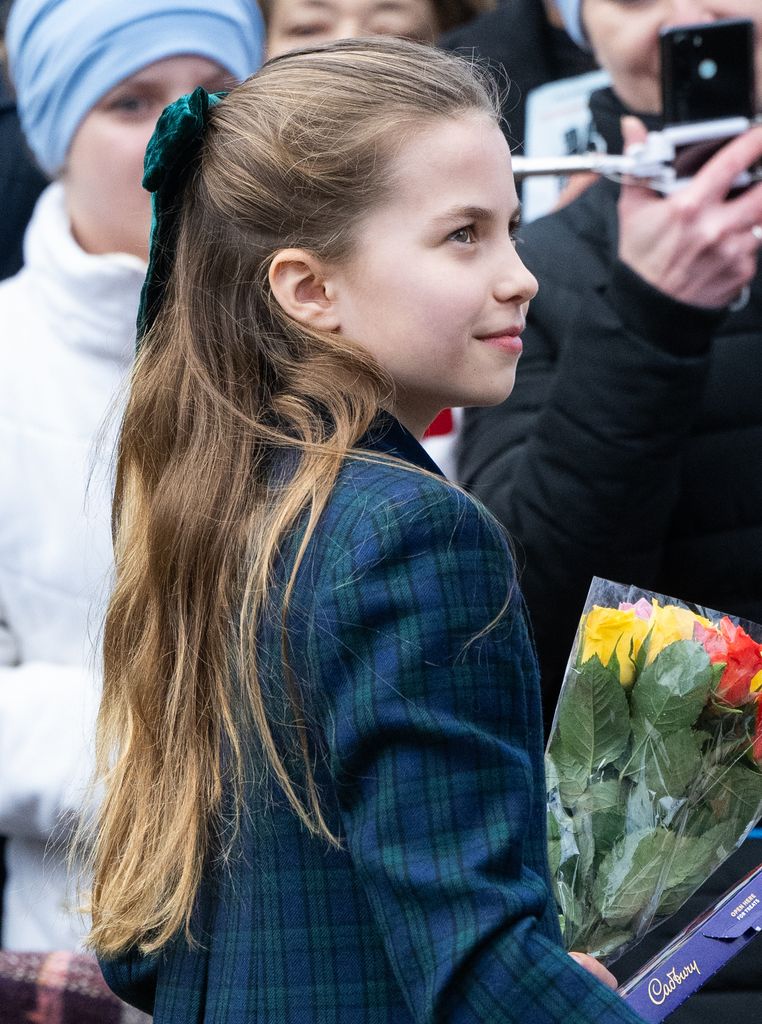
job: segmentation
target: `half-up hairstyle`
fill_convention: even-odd
[[[499,121],[499,101],[489,76],[453,55],[417,44],[381,38],[336,43],[279,57],[211,109],[197,164],[188,176],[179,204],[176,251],[165,293],[136,361],[119,444],[113,521],[117,576],[104,631],[104,685],[98,725],[97,776],[103,795],[93,847],[92,946],[103,956],[115,955],[134,945],[149,953],[189,926],[195,895],[221,823],[223,794],[239,809],[250,743],[306,828],[332,842],[313,781],[304,710],[296,684],[287,687],[279,709],[266,704],[258,674],[256,627],[267,608],[272,572],[285,539],[302,530],[286,594],[286,604],[300,561],[342,466],[381,408],[390,406],[392,384],[379,365],[352,338],[310,330],[287,317],[270,292],[267,273],[273,256],[284,247],[303,247],[330,265],[350,260],[363,217],[390,195],[394,157],[406,140],[430,124],[478,110]],[[292,748],[283,750],[270,726],[273,721],[291,722]],[[272,466],[285,455],[290,471],[286,485],[272,478]]]

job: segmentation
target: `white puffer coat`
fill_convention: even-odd
[[[121,398],[134,347],[135,315],[146,265],[129,255],[91,256],[78,246],[69,229],[62,186],[54,183],[41,194],[25,237],[25,268],[0,285],[0,835],[6,836],[7,881],[4,896],[3,947],[31,951],[77,948],[86,924],[65,908],[71,894],[61,842],[69,832],[92,767],[92,725],[100,687],[98,644],[111,567],[110,518],[110,466]]]

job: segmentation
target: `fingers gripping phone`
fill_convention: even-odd
[[[721,122],[736,118],[753,119],[756,113],[755,56],[755,30],[753,22],[747,19],[727,19],[705,24],[685,25],[664,30],[660,35],[661,58],[661,85],[663,114],[666,127],[696,124],[696,139],[677,149],[673,162],[679,179],[692,177],[710,157],[729,141],[729,136],[722,131]]]

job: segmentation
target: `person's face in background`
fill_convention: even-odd
[[[432,0],[271,0],[266,9],[267,27],[267,57],[271,58],[295,49],[341,39],[377,35],[389,35],[408,38],[422,42],[433,42],[440,30],[438,15]]]
[[[147,260],[150,223],[150,196],[141,186],[145,150],[162,110],[180,96],[201,85],[211,92],[231,87],[229,74],[215,62],[198,56],[184,55],[160,60],[143,68],[114,87],[93,107],[78,127],[71,144],[62,176],[73,234],[82,248],[90,254],[128,253]]]
[[[762,110],[762,0],[583,0],[582,17],[586,32],[598,61],[611,75],[615,92],[627,107],[637,112],[657,114],[661,112],[659,34],[662,29],[686,24],[711,22],[729,18],[749,18],[756,24],[756,58],[758,105]]]

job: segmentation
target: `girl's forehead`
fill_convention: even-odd
[[[509,146],[497,124],[484,113],[475,113],[447,119],[427,126],[401,143],[389,166],[393,186],[390,192],[389,207],[408,208],[414,217],[441,217],[444,210],[467,208],[500,211],[516,205],[516,194],[511,167]]]
[[[406,176],[416,177],[429,170],[433,173],[464,167],[468,169],[480,159],[496,160],[509,167],[510,151],[506,140],[498,126],[490,116],[481,111],[470,111],[459,115],[421,123],[402,137],[393,159],[397,171]]]

